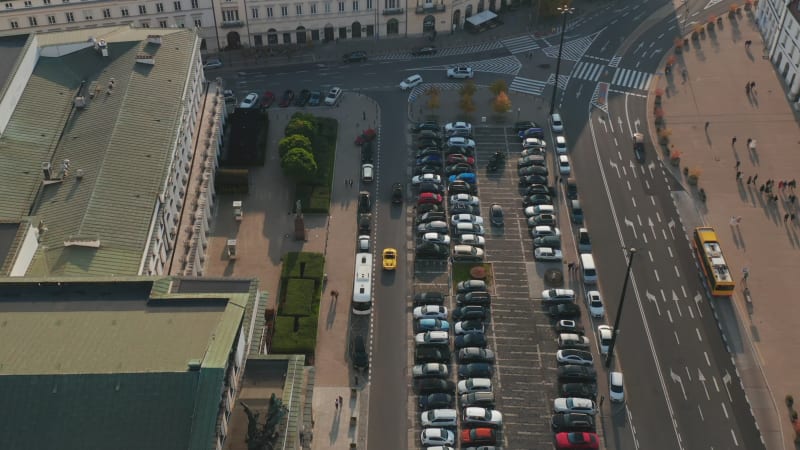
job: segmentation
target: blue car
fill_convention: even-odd
[[[539,128],[529,128],[528,130],[522,131],[518,133],[519,138],[522,139],[533,137],[543,139],[544,137],[543,129]]]
[[[416,159],[416,165],[437,164],[442,164],[442,156],[439,154],[430,154]]]
[[[445,320],[438,319],[434,318],[423,318],[415,321],[414,326],[416,333],[420,333],[430,331],[448,331],[450,327],[449,323]]]
[[[475,173],[466,172],[457,175],[453,175],[449,177],[449,182],[453,182],[457,180],[463,180],[471,185],[475,185],[476,177]]]

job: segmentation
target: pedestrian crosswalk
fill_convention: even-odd
[[[470,67],[476,72],[492,73],[499,74],[516,75],[523,65],[516,56],[506,56],[497,58],[459,63],[459,65],[465,65]],[[428,66],[411,69],[413,71],[424,71],[428,70],[445,72],[449,68],[454,66],[452,65],[440,65]]]
[[[606,65],[583,61],[579,61],[573,69],[571,77],[591,81],[598,81],[600,77],[606,69]]]
[[[510,92],[511,91],[535,95],[541,95],[547,84],[547,82],[538,80],[530,79],[518,76],[514,78],[509,87]]]
[[[565,42],[564,42],[562,51],[561,52],[561,59],[568,61],[579,61],[584,54],[592,44],[599,34],[600,33],[594,33],[594,34]],[[554,58],[558,58],[559,52],[559,45],[553,45],[543,49],[543,52],[549,57]]]
[[[622,56],[618,56],[614,55],[609,64],[609,67],[618,67],[622,58]]]
[[[380,61],[407,60],[414,59],[421,59],[445,56],[455,56],[478,53],[500,49],[504,46],[499,41],[491,41],[468,46],[445,48],[439,49],[436,54],[432,55],[416,56],[412,56],[410,51],[399,51],[381,55],[371,56],[369,60]]]
[[[629,88],[643,90],[647,90],[652,80],[653,75],[650,73],[641,72],[633,70],[621,68],[617,68],[611,80],[611,85],[618,86],[623,86]]]
[[[538,44],[532,35],[524,35],[518,37],[505,39],[500,42],[513,54],[530,52],[539,48]]]

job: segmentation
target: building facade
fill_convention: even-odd
[[[6,2],[0,12],[0,35],[10,35],[23,33],[59,31],[117,25],[128,25],[147,28],[193,28],[201,38],[201,49],[213,52],[223,48],[258,47],[325,42],[347,39],[372,39],[432,35],[461,29],[467,18],[484,10],[501,11],[507,6],[507,0],[186,0],[161,1],[104,0],[72,2],[68,0],[15,0]]]
[[[800,110],[800,78],[798,74],[800,70],[800,0],[761,0],[758,5],[756,16],[758,26],[764,39],[765,53],[773,63],[780,78],[787,88],[787,96],[794,109]]]

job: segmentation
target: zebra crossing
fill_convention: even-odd
[[[549,80],[545,81],[530,79],[518,76],[514,78],[512,82],[509,86],[510,91],[518,92],[533,95],[541,95],[547,85]]]
[[[460,63],[457,65],[465,65],[470,67],[476,72],[480,72],[511,75],[516,75],[523,65],[516,56],[506,56],[497,58]],[[454,65],[436,65],[409,69],[413,71],[427,71],[425,70],[445,71]]]
[[[539,48],[538,44],[532,35],[526,35],[517,37],[501,40],[502,45],[506,47],[512,54],[530,52]]]
[[[618,56],[614,55],[609,64],[609,67],[614,67],[614,68],[618,67],[622,58],[622,56]]]
[[[654,74],[641,72],[633,70],[621,68],[617,68],[611,80],[611,85],[622,86],[629,88],[643,90],[648,90]]]
[[[605,65],[584,61],[580,61],[573,69],[571,76],[574,78],[590,81],[598,81],[600,77],[606,69]]]
[[[491,41],[468,46],[447,48],[439,49],[436,54],[432,55],[414,56],[408,51],[399,51],[381,55],[371,56],[369,60],[380,61],[389,61],[402,60],[421,59],[445,56],[456,56],[468,54],[478,53],[500,49],[504,46],[499,41]]]
[[[564,43],[561,53],[561,59],[569,61],[579,61],[598,36],[599,32],[573,40]],[[555,45],[542,49],[546,56],[553,58],[557,58],[559,53],[559,45]]]

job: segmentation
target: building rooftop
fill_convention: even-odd
[[[132,449],[210,449],[216,430],[216,419],[228,361],[251,311],[256,292],[254,282],[239,280],[234,292],[205,292],[179,293],[180,278],[140,278],[103,279],[32,279],[22,282],[12,279],[0,281],[0,405],[0,440],[6,449],[76,449],[99,448]]]
[[[15,67],[14,62],[18,61],[20,56],[24,50],[29,35],[19,35],[0,38],[0,61],[4,61],[0,66],[0,98],[2,98],[2,93],[7,89],[7,85],[12,76],[12,72]]]
[[[0,143],[0,221],[20,220],[27,216],[36,216],[47,228],[41,239],[41,246],[28,271],[28,276],[137,275],[145,255],[157,197],[162,191],[178,132],[179,116],[198,41],[193,31],[182,29],[133,29],[126,26],[36,35],[36,42],[41,54]],[[50,161],[54,177],[61,178],[63,160],[70,160],[68,175],[60,182],[43,185],[42,163]],[[90,38],[106,40],[109,57],[104,57],[91,46]],[[155,65],[136,64],[136,55],[154,54]],[[88,100],[85,109],[73,109],[73,100],[80,93]],[[147,43],[150,34],[162,35],[162,45]],[[96,243],[100,245],[65,245],[65,243]]]

